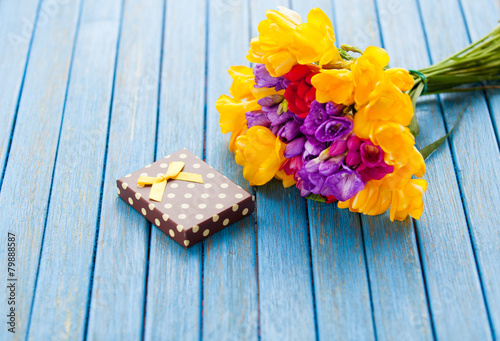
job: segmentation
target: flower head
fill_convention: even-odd
[[[251,186],[258,185],[263,185],[273,178],[279,170],[285,160],[283,153],[286,145],[279,140],[268,128],[259,126],[254,126],[246,131],[246,134],[239,136],[236,140],[235,160],[238,164],[243,166],[243,176],[249,182]]]
[[[334,44],[335,40],[335,36],[333,30],[333,26],[327,15],[320,8],[312,8],[307,17],[307,23],[303,23],[298,25],[295,30],[293,50],[300,64],[308,64],[318,62],[320,66],[327,64],[333,61],[339,61],[341,58],[337,49]]]
[[[284,95],[288,103],[288,109],[301,118],[305,118],[309,112],[311,102],[315,100],[316,94],[316,90],[311,83],[311,78],[316,73],[312,70],[313,66],[303,65],[296,65],[287,73],[283,76],[289,81],[289,84],[285,91]]]
[[[294,30],[301,22],[300,16],[293,11],[279,6],[279,11],[270,10],[266,11],[266,15],[267,19],[260,22],[258,28],[259,34],[258,38],[252,39],[249,52],[246,58],[251,62],[264,64],[270,74],[274,77],[280,76],[288,72],[297,62],[296,56],[290,51],[290,47],[293,43],[294,35]]]

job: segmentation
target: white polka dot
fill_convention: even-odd
[[[199,229],[199,226],[198,225],[194,225],[192,229],[193,233],[197,233]]]
[[[149,207],[150,210],[154,210],[155,206],[154,204],[150,203],[148,207]]]
[[[229,185],[226,183],[222,183],[221,186],[221,188],[228,188]]]
[[[209,194],[205,193],[204,193],[200,196],[205,199],[209,197]]]
[[[171,156],[172,155],[168,155],[163,158],[168,159],[171,157]]]
[[[208,183],[203,186],[206,188],[211,188],[212,186],[212,184]]]
[[[235,213],[237,211],[239,207],[238,204],[234,204],[236,205],[233,205],[232,209]]]
[[[170,187],[173,188],[177,188],[180,186],[176,183],[172,183]]]
[[[225,206],[222,204],[217,204],[214,206],[218,209],[221,209]]]
[[[201,214],[197,214],[195,217],[195,218],[200,220],[203,219],[204,216]]]
[[[132,174],[127,174],[128,175],[124,176],[128,178],[131,177]]]
[[[169,217],[167,214],[162,214],[164,215],[162,217],[164,221],[166,221],[170,218]]]
[[[182,220],[186,219],[187,215],[186,217],[186,214],[180,214],[179,213],[178,218]]]
[[[146,187],[142,184],[137,184],[138,189],[139,188],[141,188]]]
[[[229,224],[229,219],[227,218],[223,221],[223,225],[226,226]]]
[[[183,229],[184,228],[183,225],[179,225],[181,224],[177,225],[177,227],[176,227],[179,232],[181,232]]]
[[[167,209],[168,209],[172,208],[172,204],[168,203],[163,206]]]
[[[243,215],[246,215],[248,212],[249,211],[248,208],[245,208],[242,212]]]
[[[120,195],[120,193],[121,193],[119,188],[117,186],[117,194]]]
[[[169,198],[175,198],[175,194],[173,193],[168,193],[167,196]]]
[[[161,163],[160,166],[162,168],[167,168],[168,166],[168,164],[166,163]]]
[[[122,187],[123,189],[127,189],[128,185],[127,183],[122,183]]]
[[[147,213],[144,207],[143,209],[142,207],[141,211],[143,215],[146,215]]]
[[[158,226],[160,226],[160,222],[159,219],[155,219],[155,224]]]
[[[144,167],[146,168],[150,168],[151,166],[151,164],[150,164],[146,166]]]
[[[207,229],[203,232],[203,236],[206,236],[204,237],[208,236],[209,232],[210,233],[209,229]]]
[[[141,173],[140,176],[148,176],[148,173]]]
[[[214,173],[209,173],[205,176],[207,176],[207,178],[214,178],[215,174],[214,176]]]
[[[140,193],[136,193],[135,196],[138,201],[141,197],[141,194]]]
[[[185,246],[187,247],[189,245],[190,241],[189,240],[185,240],[184,243]]]
[[[240,193],[238,193],[234,196],[239,199],[243,197],[244,196]]]
[[[226,197],[226,194],[222,193],[221,193],[217,196],[222,199]]]
[[[255,196],[252,196],[252,201],[255,201]]]
[[[192,197],[192,194],[188,193],[187,193],[183,196],[188,199]]]
[[[198,208],[203,209],[207,207],[207,205],[205,204],[200,204],[199,203]]]
[[[175,236],[175,234],[173,230],[171,228],[169,231],[170,236],[173,237]]]
[[[133,205],[133,201],[132,198],[128,198],[128,201],[130,205]]]
[[[193,163],[193,168],[197,169],[200,168],[200,164],[199,163],[195,163],[194,165]]]
[[[181,208],[185,209],[189,208],[189,204],[185,203],[181,205]]]
[[[184,159],[188,156],[187,155],[183,153],[179,155],[179,158]]]
[[[186,186],[189,188],[194,188],[195,186],[195,184],[194,183],[190,183]]]
[[[219,216],[218,215],[214,215],[213,218],[213,222],[217,222],[219,220]]]

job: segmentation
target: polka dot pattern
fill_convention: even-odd
[[[248,207],[248,200],[251,195],[189,152],[183,149],[120,179],[117,188],[118,195],[124,194],[123,190],[127,191],[123,198],[151,222],[160,228],[182,245],[186,247],[193,245],[202,237],[206,237],[235,222],[249,214],[253,207]],[[164,175],[170,164],[175,161],[181,161],[186,162],[183,171],[202,175],[203,184],[178,180],[168,180],[161,203],[149,199],[151,185],[139,186],[136,180],[141,176],[153,177],[159,175]]]

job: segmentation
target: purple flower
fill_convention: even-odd
[[[250,128],[257,125],[262,126],[268,127],[272,124],[271,123],[267,117],[267,115],[264,111],[260,110],[258,110],[254,111],[246,112],[245,114],[247,121],[247,128]]]
[[[325,142],[332,142],[344,137],[352,131],[353,123],[351,119],[344,117],[331,117],[330,119],[320,125],[316,131],[315,136],[318,141]]]
[[[297,138],[287,144],[285,148],[284,153],[285,158],[290,158],[301,155],[302,154],[304,149],[304,145],[306,142],[306,138],[305,136],[301,136]]]
[[[284,90],[291,82],[283,77],[284,76],[278,77],[272,77],[267,70],[264,64],[258,64],[253,68],[253,72],[255,76],[256,88],[270,88],[274,87],[276,91]]]
[[[386,164],[384,160],[384,152],[379,146],[375,146],[370,140],[363,140],[353,135],[347,141],[348,152],[346,158],[346,163],[351,166],[356,168],[356,170],[361,176],[364,181],[375,180],[381,180],[385,175],[394,171],[394,167]]]
[[[329,156],[328,150],[324,150],[317,158],[304,163],[303,167],[297,173],[301,181],[301,195],[306,196],[312,193],[321,195],[327,197],[333,196],[339,200],[344,201],[349,199],[364,188],[365,183],[359,174],[355,171],[351,169],[344,164],[346,153],[332,157]]]
[[[326,122],[333,118],[341,116],[342,112],[342,106],[334,104],[333,102],[329,102],[325,104],[317,102],[315,99],[311,104],[311,108],[309,114],[305,119],[303,127],[301,129],[302,132],[307,135],[315,135],[316,132],[321,125]]]

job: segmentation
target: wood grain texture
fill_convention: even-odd
[[[1,329],[2,337],[18,340],[26,338],[42,242],[52,176],[71,60],[73,44],[79,13],[79,0],[57,7],[52,16],[46,15],[44,23],[37,26],[30,54],[30,61],[27,67],[23,91],[19,106],[16,125],[7,166],[0,196],[0,225],[3,231],[8,231],[16,234],[17,244],[17,258],[18,280],[16,308],[18,313],[16,333],[7,335],[6,327]],[[7,271],[1,271],[0,276],[1,283],[6,283]],[[1,245],[6,245],[7,232],[0,235]],[[7,248],[1,247],[0,252],[2,259],[6,259]],[[6,303],[6,290],[1,290],[0,296]],[[27,175],[30,180],[26,182]]]
[[[155,138],[160,70],[160,56],[162,40],[164,0],[140,0],[138,1],[125,1],[116,70],[111,121],[100,222],[87,335],[88,340],[137,340],[142,337],[148,248],[150,225],[143,217],[117,196],[116,180],[154,161]]]
[[[108,1],[104,4],[96,0],[88,0],[83,4],[67,95],[49,211],[46,226],[29,333],[29,339],[47,339],[70,340],[83,338],[92,264],[93,247],[95,241],[101,182],[114,73],[115,59],[121,12],[121,0]],[[93,76],[99,74],[98,78]]]
[[[496,337],[500,330],[500,263],[500,245],[499,214],[500,190],[496,179],[500,179],[500,155],[486,100],[482,91],[463,94],[449,94],[440,96],[444,110],[447,128],[451,129],[460,113],[463,112],[463,118],[450,140],[461,192],[480,276],[493,331]],[[438,61],[470,44],[466,26],[462,19],[459,3],[451,0],[437,3],[426,1],[421,1],[423,21],[427,30],[437,30],[444,33],[437,35],[427,35],[432,62]]]
[[[258,310],[257,277],[254,215],[251,215],[208,238],[204,244],[203,315],[203,329],[202,340],[258,340]],[[228,150],[229,135],[221,135],[219,124],[219,115],[215,108],[215,102],[220,95],[227,92],[232,82],[226,70],[232,65],[248,65],[245,56],[248,48],[250,15],[247,1],[217,1],[208,1],[208,21],[209,25],[208,46],[206,154],[206,162],[251,193],[252,189],[243,178],[240,167],[234,161],[234,154]]]
[[[359,215],[338,209],[336,204],[323,204],[308,200],[308,208],[312,263],[314,278],[318,331],[319,340],[371,340],[375,338],[370,299],[370,295],[362,234]],[[308,11],[313,7],[319,7],[330,17],[334,25],[339,21],[335,15],[330,1],[318,1],[310,2],[294,1],[291,6],[306,20]]]
[[[391,223],[387,214],[377,217],[361,216],[371,293],[376,334],[378,339],[391,340],[413,340],[432,339],[432,329],[429,314],[417,247],[412,222],[408,219],[402,223]],[[382,46],[379,25],[379,18],[375,2],[362,0],[350,2],[334,1],[334,10],[339,21],[337,28],[337,40],[339,44],[347,43],[359,47],[363,50],[368,45]],[[349,18],[349,22],[358,23],[358,25],[348,25],[340,18]]]
[[[156,160],[184,147],[199,157],[203,157],[203,146],[205,79],[205,49],[206,7],[205,1],[167,1],[164,36],[159,118],[158,127]],[[150,247],[149,274],[147,281],[147,291],[145,332],[145,340],[198,340],[200,336],[201,314],[201,243],[185,250],[157,228],[152,228]]]
[[[0,77],[3,81],[0,84],[0,111],[2,114],[2,123],[0,126],[0,174],[3,173],[5,162],[8,154],[8,150],[11,134],[17,111],[18,100],[22,91],[22,86],[29,54],[37,12],[39,0],[27,0],[21,1],[11,0],[0,2],[0,46],[2,46],[2,58],[0,58]],[[2,184],[1,174],[0,176],[0,189]]]
[[[498,228],[500,220],[498,216],[494,216],[496,211],[492,213],[483,211],[486,214],[493,214],[493,219],[496,219],[496,224],[493,224],[488,231],[483,232],[479,232],[483,238],[488,238],[489,233],[493,233],[493,243],[488,245],[492,246],[494,250],[485,249],[486,254],[492,252],[490,260],[493,261],[493,268],[489,268],[490,264],[482,270],[483,274],[481,277],[485,284],[487,304],[494,334],[497,339],[500,337],[500,291],[497,284],[500,280],[498,273],[499,269],[500,249],[498,242],[500,238]],[[461,3],[469,36],[472,41],[478,40],[490,32],[498,23],[500,12],[500,3],[497,1],[462,1]],[[500,90],[487,90],[486,97],[488,106],[496,136],[496,142],[499,143],[500,139]],[[491,220],[482,222],[487,225]],[[475,217],[476,221],[480,217]],[[490,270],[494,273],[489,274]],[[486,178],[482,177],[483,181]],[[482,262],[488,262],[487,260]]]
[[[428,190],[424,197],[424,213],[420,221],[416,221],[416,228],[422,263],[434,327],[435,335],[438,339],[487,340],[491,337],[487,316],[467,225],[454,170],[450,147],[446,144],[426,161],[427,167],[425,178],[428,182]],[[381,24],[385,46],[391,57],[391,66],[418,69],[430,65],[425,36],[433,34],[431,30],[423,31],[416,2],[395,3],[391,1],[378,1],[380,13],[385,13],[381,20]],[[417,146],[424,147],[446,134],[443,118],[436,96],[421,98],[416,113],[421,126],[421,135],[417,141]]]

